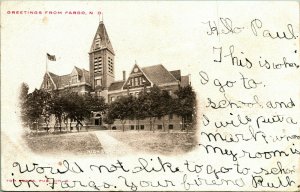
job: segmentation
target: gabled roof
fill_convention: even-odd
[[[58,76],[57,80],[55,81],[58,88],[61,88],[65,86],[69,85],[71,77],[70,75],[61,75],[63,76]]]
[[[100,43],[100,48],[98,49],[105,49],[105,48],[112,52],[114,55],[114,51],[108,35],[104,24],[101,20],[101,22],[99,24],[98,28],[94,37],[90,50],[90,52],[92,52],[94,51],[95,43],[96,45],[95,41],[99,36],[101,40]]]
[[[51,77],[56,77],[59,76],[51,72],[48,72]]]
[[[129,76],[126,80],[127,81],[122,81],[122,83],[118,82],[115,83],[117,84],[112,83],[110,89],[109,87],[109,91],[116,90],[126,89],[128,81],[131,79],[142,74],[143,74],[146,79],[147,82],[152,85],[154,84],[159,85],[157,86],[171,83],[175,83],[177,84],[181,79],[181,74],[180,70],[173,71],[169,71],[162,65],[161,64],[147,67],[141,68],[136,64],[135,64]],[[138,68],[137,69],[137,70],[134,69]]]
[[[126,81],[116,81],[112,83],[111,84],[108,89],[108,91],[120,90],[125,82]]]
[[[181,71],[180,70],[176,70],[174,71],[170,71],[170,72],[176,79],[180,81],[181,79]]]
[[[85,82],[88,82],[89,84],[90,80],[90,76],[89,71],[88,71],[84,69],[82,69]]]
[[[143,73],[147,76],[152,83],[158,85],[169,83],[177,82],[177,80],[163,65],[159,64],[160,65],[156,65],[142,68]]]
[[[43,88],[44,83],[46,84],[47,82],[51,82],[51,85],[52,83],[54,89],[58,88],[57,87],[55,81],[53,80],[59,76],[55,74],[50,72],[47,72],[44,74],[43,81],[40,88]]]
[[[60,76],[55,74],[51,72],[48,72],[49,75],[56,87],[57,88],[62,88],[69,85],[71,81],[71,74],[63,75]],[[90,83],[90,78],[89,71],[85,70],[86,69],[81,69],[75,66],[74,68],[77,72],[80,77],[80,82]]]
[[[128,84],[131,78],[135,77],[136,76],[140,76],[142,73],[143,75],[146,79],[145,80],[147,83],[151,85],[152,84],[150,80],[145,74],[142,70],[138,65],[136,62],[132,69],[130,74],[129,75],[129,76],[125,82],[124,83],[122,89],[127,89]]]
[[[80,77],[84,76],[83,75],[83,74],[82,70],[75,66],[76,67],[74,67]]]

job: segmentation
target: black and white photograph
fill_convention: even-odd
[[[115,53],[103,20],[103,13],[99,13],[99,22],[95,34],[91,39],[91,45],[86,62],[89,66],[88,70],[75,65],[70,73],[65,75],[58,75],[48,70],[48,65],[59,69],[60,64],[55,64],[57,56],[46,53],[45,72],[39,89],[29,92],[29,86],[24,82],[21,86],[20,100],[21,106],[21,116],[24,126],[28,128],[25,139],[32,150],[41,153],[45,152],[62,153],[86,153],[125,154],[136,151],[141,151],[154,153],[178,153],[191,151],[195,144],[196,102],[196,95],[191,84],[191,74],[183,75],[180,69],[170,71],[162,64],[143,66],[133,59],[132,67],[122,71],[122,80],[115,79],[115,70],[122,62],[115,63]]]

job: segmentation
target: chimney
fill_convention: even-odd
[[[123,81],[127,80],[126,79],[126,71],[123,71]]]

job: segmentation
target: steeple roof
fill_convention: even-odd
[[[107,49],[114,54],[114,51],[108,35],[104,24],[103,21],[100,21],[98,28],[94,37],[92,45],[90,49],[90,52],[97,51],[95,50]]]

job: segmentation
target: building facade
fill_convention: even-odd
[[[110,103],[123,96],[130,95],[138,97],[139,92],[146,88],[149,88],[155,85],[163,90],[167,90],[171,96],[175,94],[173,93],[180,87],[188,86],[190,83],[190,75],[182,76],[180,70],[168,71],[162,64],[144,67],[140,67],[137,63],[134,64],[127,78],[125,70],[123,73],[123,79],[116,81],[115,78],[115,60],[114,62],[115,53],[104,24],[101,20],[94,37],[89,53],[89,70],[81,69],[75,66],[70,74],[60,76],[47,71],[44,76],[41,88],[48,91],[55,90],[63,90],[67,88],[80,94],[91,93],[91,94],[104,97],[106,102]],[[181,118],[175,115],[169,115],[156,120],[154,127],[157,130],[175,130],[182,129],[182,125]],[[139,121],[127,120],[125,124],[125,129],[130,130],[150,130],[150,122],[147,118]],[[102,128],[107,127],[103,122],[103,114],[94,111],[92,118],[85,122],[87,125]],[[123,128],[121,121],[116,120],[109,128],[118,130]]]

